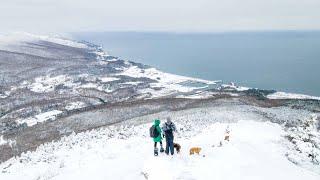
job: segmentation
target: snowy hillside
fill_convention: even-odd
[[[58,37],[38,36],[24,33],[0,37],[0,179],[90,179],[308,179],[320,179],[320,98],[304,95],[241,87],[233,83],[225,84],[220,81],[210,81],[166,73],[149,66],[121,59],[106,53],[99,46],[86,42],[80,42]],[[154,157],[152,140],[148,137],[148,130],[153,119],[158,118],[163,120],[170,115],[179,128],[175,141],[182,146],[182,153],[169,158],[162,154],[158,157]],[[200,155],[190,156],[188,152],[194,145],[202,148]],[[231,142],[222,141],[227,126],[231,129]]]
[[[0,117],[10,128],[15,128],[21,125],[28,126],[48,120],[54,120],[56,116],[61,116],[66,115],[74,110],[101,104],[110,103],[135,99],[156,98],[170,96],[175,96],[181,93],[191,93],[197,90],[200,90],[216,84],[215,82],[180,76],[162,72],[156,69],[140,64],[123,60],[106,54],[100,47],[84,42],[79,42],[53,37],[39,36],[23,33],[0,38],[0,62],[2,65],[0,68],[0,78],[1,82],[0,89],[1,106]],[[50,117],[41,118],[43,113],[52,114],[51,112],[56,112]],[[0,127],[4,132],[8,127]],[[82,104],[79,106],[74,106],[71,104]]]
[[[216,108],[201,108],[177,112],[170,114],[178,126],[175,142],[179,143],[182,147],[181,153],[171,157],[163,154],[157,157],[153,156],[153,144],[148,135],[149,122],[155,117],[163,118],[169,113],[162,113],[141,117],[113,126],[72,135],[63,138],[59,141],[45,144],[41,146],[34,152],[25,153],[20,157],[12,159],[0,165],[0,170],[2,170],[1,179],[50,179],[54,180],[63,179],[86,179],[90,178],[97,179],[147,179],[151,180],[158,179],[264,179],[285,179],[298,180],[303,179],[314,180],[320,177],[319,165],[310,165],[306,167],[302,167],[289,161],[286,157],[290,146],[285,137],[287,133],[279,124],[268,122],[266,118],[251,111],[249,106],[238,107],[234,106],[223,106]],[[195,146],[203,148],[199,155],[189,156],[189,148]],[[228,125],[231,131],[229,142],[223,140],[225,130]],[[137,123],[139,119],[143,124]]]

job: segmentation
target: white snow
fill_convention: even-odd
[[[250,89],[249,87],[237,86],[233,83],[229,83],[231,84],[223,84],[220,86],[224,88],[228,88],[238,91],[246,91]]]
[[[88,89],[96,89],[100,91],[108,92],[112,92],[113,91],[109,89],[109,87],[102,84],[99,84],[96,80],[97,78],[86,74],[82,74],[77,77],[79,78],[83,77],[84,78],[88,81],[93,81],[84,84],[78,83],[74,83],[74,79],[71,77],[64,75],[52,76],[54,77],[48,76],[43,76],[35,78],[34,82],[25,84],[24,82],[21,86],[22,87],[28,87],[31,91],[39,93],[42,93],[53,92],[57,86],[62,85],[66,87],[71,88],[73,90],[81,88]],[[106,82],[115,81],[113,80],[118,80],[118,78],[108,77],[103,77],[102,76],[101,81]]]
[[[101,91],[103,91],[109,93],[113,91],[109,86],[102,85],[97,83],[86,83],[88,84],[84,84],[77,87],[78,88],[91,89],[95,89]]]
[[[1,98],[5,98],[8,97],[4,94],[1,94],[0,92],[0,100]]]
[[[20,44],[21,42],[28,41],[32,40],[34,38],[31,38],[31,37],[27,35],[23,35],[23,33],[11,33],[13,34],[5,35],[0,35],[0,48],[3,49],[7,49],[8,47],[9,46],[15,44]]]
[[[319,127],[319,123],[320,123],[316,114],[312,114],[310,118],[307,118],[303,120],[303,125],[299,127],[292,127],[288,128],[287,133],[287,135],[286,135],[290,142],[288,152],[285,154],[287,155],[289,160],[301,166],[303,166],[309,169],[318,168],[311,165],[316,164],[320,165],[320,146],[319,148],[320,140],[320,132],[316,129]]]
[[[56,36],[57,37],[41,36],[35,36],[33,35],[34,38],[39,39],[46,41],[52,42],[54,43],[63,45],[72,47],[81,48],[87,48],[87,45],[70,40],[66,39]]]
[[[100,60],[105,60],[103,59],[109,55],[104,51],[95,51],[93,52],[97,55],[96,59],[100,61],[99,62],[102,62],[99,64],[103,65],[101,64],[106,64],[109,62],[107,61],[102,61]]]
[[[207,84],[214,84],[217,82],[215,81],[211,81],[200,79],[182,76],[168,73],[162,72],[154,68],[141,69],[136,66],[130,66],[130,67],[124,70],[121,74],[121,75],[125,75],[138,78],[141,77],[147,77],[154,80],[157,80],[164,83],[176,83],[188,81],[188,80],[191,81],[201,82]],[[158,79],[159,77],[160,79],[160,80]]]
[[[134,82],[128,82],[122,83],[120,84],[127,85],[131,85],[136,86],[144,82],[140,81],[136,81]]]
[[[227,92],[217,92],[203,91],[200,91],[196,92],[192,94],[180,95],[176,96],[176,98],[180,98],[193,99],[206,99],[219,95],[228,95],[234,97],[238,97],[239,95],[239,94]]]
[[[203,91],[199,91],[195,93],[190,95],[180,95],[176,96],[176,98],[180,98],[195,99],[206,99],[212,97],[214,97],[214,95],[218,94],[214,92]]]
[[[188,77],[166,73],[160,71],[154,68],[140,69],[139,67],[135,66],[130,66],[129,68],[125,69],[120,73],[116,75],[124,75],[136,78],[146,77],[151,79],[157,81],[156,83],[152,83],[150,84],[151,88],[141,90],[140,92],[143,93],[148,93],[152,94],[152,97],[156,97],[170,95],[176,92],[184,92],[182,93],[190,92],[197,89],[202,89],[208,87],[208,85],[216,84],[216,81],[211,81]],[[187,82],[194,82],[201,83],[204,85],[201,87],[197,87],[185,85],[180,84]],[[162,89],[160,90],[154,90],[154,88],[158,89]]]
[[[154,171],[150,170],[150,164],[155,164],[153,169],[162,166],[167,167],[165,173],[171,175],[171,179],[300,179],[297,177],[306,176],[293,172],[300,169],[289,163],[282,154],[282,149],[279,143],[281,140],[281,128],[277,125],[271,123],[267,123],[248,121],[241,121],[234,124],[230,124],[217,123],[210,126],[194,137],[189,140],[180,141],[185,148],[183,152],[185,154],[173,161],[169,159],[158,165],[158,162],[164,160],[151,159],[151,163],[149,163],[144,171],[151,172],[150,177]],[[231,130],[231,142],[223,142],[222,148],[218,146],[223,138],[224,131],[229,124]],[[189,147],[197,146],[202,148],[201,156],[191,156],[187,155]],[[316,176],[312,177],[312,173],[306,172],[307,176],[315,179]],[[158,175],[156,179],[160,179]]]
[[[72,110],[81,108],[86,106],[84,102],[78,101],[74,102],[72,102],[66,105],[68,106],[64,107],[68,110]]]
[[[53,111],[49,111],[44,113],[39,114],[35,116],[40,122],[45,121],[49,119],[55,118],[55,116],[61,113],[62,113],[62,111],[56,110],[51,110]]]
[[[0,146],[8,143],[7,142],[7,141],[3,139],[3,136],[0,136]]]
[[[32,126],[38,124],[36,123],[40,123],[48,120],[55,120],[56,116],[62,113],[62,111],[58,110],[54,110],[50,111],[42,113],[39,114],[34,117],[27,118],[25,119],[21,119],[17,120],[17,123],[21,124],[26,123],[27,123],[28,126]]]
[[[228,108],[209,109],[205,110],[200,108],[181,112],[172,112],[172,116],[177,125],[179,131],[174,140],[182,146],[181,154],[170,156],[161,153],[158,157],[153,157],[153,143],[148,134],[150,123],[135,126],[131,126],[135,121],[129,121],[119,125],[72,135],[63,138],[59,141],[45,144],[41,146],[34,152],[25,153],[21,157],[13,158],[0,165],[0,179],[12,180],[19,179],[50,179],[54,180],[65,179],[111,179],[115,180],[120,179],[145,179],[146,175],[149,180],[162,179],[210,179],[229,180],[234,179],[271,180],[281,180],[285,179],[296,180],[306,179],[315,180],[320,178],[320,173],[313,172],[298,166],[288,160],[285,155],[287,149],[282,145],[286,141],[283,136],[285,133],[281,126],[273,123],[254,120],[259,120],[256,115],[251,115],[247,112],[235,111],[229,112]],[[189,156],[189,148],[197,146],[203,148],[199,155]],[[217,118],[223,120],[236,117],[240,118],[239,122],[220,123],[213,119]],[[229,126],[230,132],[230,142],[223,141],[225,129]],[[150,122],[151,117],[158,117],[162,114],[136,118],[141,122],[146,119]],[[218,146],[222,140],[222,147]]]
[[[87,88],[100,89],[98,84],[92,83],[86,83],[88,84],[84,84],[79,87],[83,88]]]
[[[272,99],[307,99],[320,100],[320,97],[311,96],[307,95],[299,94],[292,93],[280,92],[275,92],[275,93],[268,95],[267,98]]]
[[[12,44],[18,44],[24,42],[29,42],[43,40],[41,41],[46,41],[67,46],[69,46],[79,48],[87,48],[89,47],[85,44],[77,42],[60,37],[56,36],[50,36],[36,35],[28,33],[22,32],[16,32],[6,35],[4,35],[0,36],[0,47],[2,48]]]
[[[12,86],[11,89],[7,91],[5,91],[1,93],[0,94],[0,98],[5,98],[9,96],[12,90]]]
[[[103,77],[98,78],[103,82],[110,82],[114,81],[119,80],[119,78],[107,76]]]
[[[62,84],[67,83],[65,82],[70,81],[72,80],[65,75],[59,75],[57,76],[52,77],[48,76],[43,76],[35,78],[35,82],[29,85],[28,84],[28,88],[32,91],[39,93],[50,92],[54,91],[55,87]]]
[[[10,146],[11,147],[15,145],[16,145],[16,141],[14,140],[9,139],[5,140],[2,135],[1,137],[0,135],[0,147],[2,145],[6,145],[6,144]]]
[[[27,88],[34,92],[39,93],[43,93],[54,92],[56,88],[56,87],[61,85],[65,88],[59,89],[58,93],[62,94],[63,93],[67,91],[72,91],[76,92],[77,89],[96,89],[100,91],[103,91],[108,93],[112,91],[107,83],[112,81],[119,80],[119,78],[106,76],[97,78],[98,77],[91,76],[88,74],[80,74],[76,76],[59,75],[55,76],[49,76],[51,75],[36,77],[32,82],[28,81],[24,81],[17,87],[13,86],[11,89],[11,92],[16,90],[20,88]],[[77,81],[82,78],[87,82],[82,83]],[[102,82],[102,83],[97,81],[99,78]]]

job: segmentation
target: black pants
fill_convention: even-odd
[[[154,148],[158,147],[157,146],[157,142],[154,142]],[[162,141],[160,141],[160,147],[162,147]]]

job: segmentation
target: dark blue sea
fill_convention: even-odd
[[[237,32],[215,33],[174,33],[152,32],[97,32],[75,33],[73,35],[75,39],[89,41],[103,46],[108,53],[115,56],[153,66],[164,71],[176,74],[212,80],[221,80],[226,83],[233,82],[239,85],[264,89],[274,89],[274,90],[320,96],[320,31],[271,31],[267,32]]]

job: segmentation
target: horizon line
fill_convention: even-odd
[[[229,33],[258,33],[277,32],[320,32],[320,29],[258,29],[256,30],[231,30],[211,31],[180,31],[160,30],[107,30],[81,31],[77,31],[65,32],[68,33],[72,33],[70,34],[79,33],[161,33],[180,34],[210,34]]]

